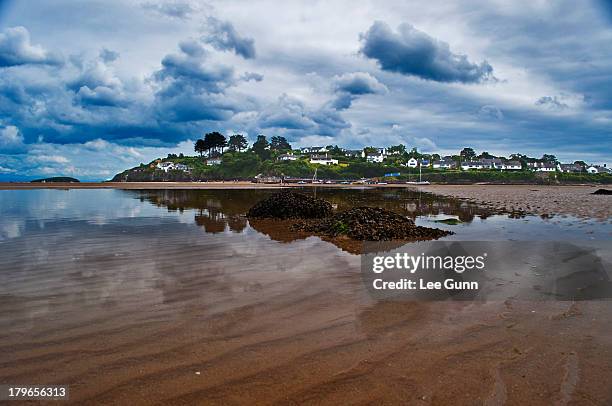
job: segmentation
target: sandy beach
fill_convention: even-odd
[[[0,244],[0,349],[0,382],[47,385],[70,385],[70,404],[87,405],[295,404],[530,405],[611,404],[612,334],[609,325],[612,309],[610,300],[562,301],[491,300],[487,301],[388,301],[375,299],[364,290],[359,257],[315,237],[291,239],[274,238],[274,232],[248,224],[243,214],[251,203],[248,195],[260,195],[267,191],[210,190],[202,191],[79,190],[74,193],[39,190],[28,192],[3,192],[7,200],[4,206],[15,217],[3,216],[5,237]],[[426,186],[419,190],[503,207],[604,219],[610,217],[609,196],[592,196],[593,187],[475,186]],[[481,214],[471,203],[411,192],[410,200],[394,199],[399,190],[351,190],[347,203],[363,196],[378,205],[435,213],[464,207],[465,214]],[[264,188],[278,185],[236,184],[227,182],[212,184],[23,184],[25,189],[67,188],[76,189],[216,189]],[[501,283],[520,283],[520,275],[512,271]],[[339,190],[325,190],[332,201],[342,203]],[[504,216],[505,224],[525,221]],[[490,221],[474,217],[474,224]]]
[[[592,193],[600,188],[612,189],[611,187],[599,186],[549,186],[527,185],[430,185],[426,186],[419,186],[419,190],[432,193],[464,199],[480,204],[495,210],[545,216],[573,216],[581,218],[597,218],[601,220],[609,220],[612,215],[612,199],[605,195],[593,195]]]
[[[422,191],[471,201],[500,212],[549,216],[557,215],[608,220],[612,214],[610,196],[591,194],[598,189],[611,187],[590,185],[570,186],[527,185],[495,185],[491,184],[457,185],[433,185],[419,186],[402,184],[370,185],[353,184],[349,185],[331,184],[266,184],[241,181],[227,182],[101,182],[61,183],[0,183],[0,190],[57,189],[115,189],[138,190],[181,189],[274,189],[286,187],[347,188],[375,187],[380,188],[415,188]]]

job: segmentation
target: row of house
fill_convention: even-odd
[[[175,170],[178,171],[190,172],[190,168],[186,165],[178,163],[174,163],[170,161],[166,161],[162,162],[158,162],[156,166],[156,168],[161,170],[167,173],[167,172]]]

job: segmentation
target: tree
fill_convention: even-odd
[[[406,152],[406,148],[405,145],[401,144],[399,144],[397,145],[391,146],[388,148],[388,152],[391,153],[396,153],[402,155]]]
[[[261,160],[269,159],[270,153],[269,149],[270,147],[265,135],[258,135],[256,140],[252,147],[253,152],[258,155]]]
[[[544,154],[541,159],[542,161],[547,162],[556,163],[557,161],[557,159],[555,155],[549,154]]]
[[[579,165],[583,167],[583,168],[587,166],[587,164],[583,161],[579,160],[574,162],[575,165]]]
[[[409,158],[413,158],[418,159],[422,157],[422,154],[419,153],[416,147],[414,147],[407,153],[407,157]]]
[[[486,151],[483,151],[478,157],[478,158],[483,159],[488,159],[497,158],[493,155],[492,155]]]
[[[205,136],[204,141],[206,145],[209,152],[208,155],[210,156],[211,154],[210,149],[213,155],[218,155],[219,151],[223,154],[223,149],[227,144],[225,136],[220,133],[215,131],[216,132],[207,133]]]
[[[239,151],[239,152],[246,148],[248,144],[246,139],[243,135],[239,134],[236,134],[229,137],[228,148],[232,151]]]
[[[339,155],[344,155],[344,151],[337,145],[331,146],[331,145],[327,147],[327,148],[330,153],[330,154],[338,156]]]
[[[199,153],[200,155],[201,158],[203,153],[206,149],[207,150],[205,141],[202,139],[198,139],[195,143],[194,148],[195,152]]]
[[[470,161],[474,159],[476,157],[476,153],[475,152],[472,148],[466,147],[461,150],[460,155],[463,161]]]
[[[285,138],[281,136],[273,136],[271,139],[270,145],[270,149],[276,151],[284,151],[291,150],[291,146]]]

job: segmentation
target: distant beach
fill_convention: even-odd
[[[0,183],[0,190],[41,189],[115,189],[138,190],[189,189],[277,189],[290,187],[295,188],[341,188],[346,189],[357,188],[408,188],[426,192],[468,200],[498,210],[540,215],[567,215],[584,218],[608,219],[611,215],[609,197],[591,195],[602,186],[584,185],[561,186],[539,185],[506,185],[484,184],[462,185],[410,185],[397,183],[380,185],[346,184],[297,184],[293,183],[277,184],[257,183],[242,181],[225,181],[221,182],[91,182],[69,183]]]

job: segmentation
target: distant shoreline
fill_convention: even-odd
[[[454,184],[432,184],[424,186],[400,183],[378,184],[307,184],[286,183],[282,184],[274,183],[256,183],[245,181],[215,181],[211,182],[74,182],[70,183],[62,182],[33,183],[27,182],[0,182],[0,190],[59,189],[205,189],[270,189],[311,187],[334,188],[362,188],[366,187],[395,188],[417,188],[422,190],[449,187],[468,187],[472,186],[511,187],[576,187],[595,188],[603,186],[592,184],[560,184],[556,185],[540,184],[528,184],[524,183],[516,184],[488,183]]]
[[[397,184],[377,185],[341,184],[266,184],[241,181],[242,182],[91,182],[69,183],[0,183],[0,190],[20,190],[53,189],[59,190],[82,189],[156,190],[232,190],[298,188],[320,188],[351,189],[355,190],[379,188],[408,189],[468,200],[489,207],[494,211],[515,213],[517,215],[539,215],[547,218],[558,215],[567,215],[580,218],[593,218],[606,222],[612,215],[609,202],[610,196],[591,194],[603,186],[597,185],[548,185],[526,184],[473,184],[457,185],[441,184],[419,185]]]

